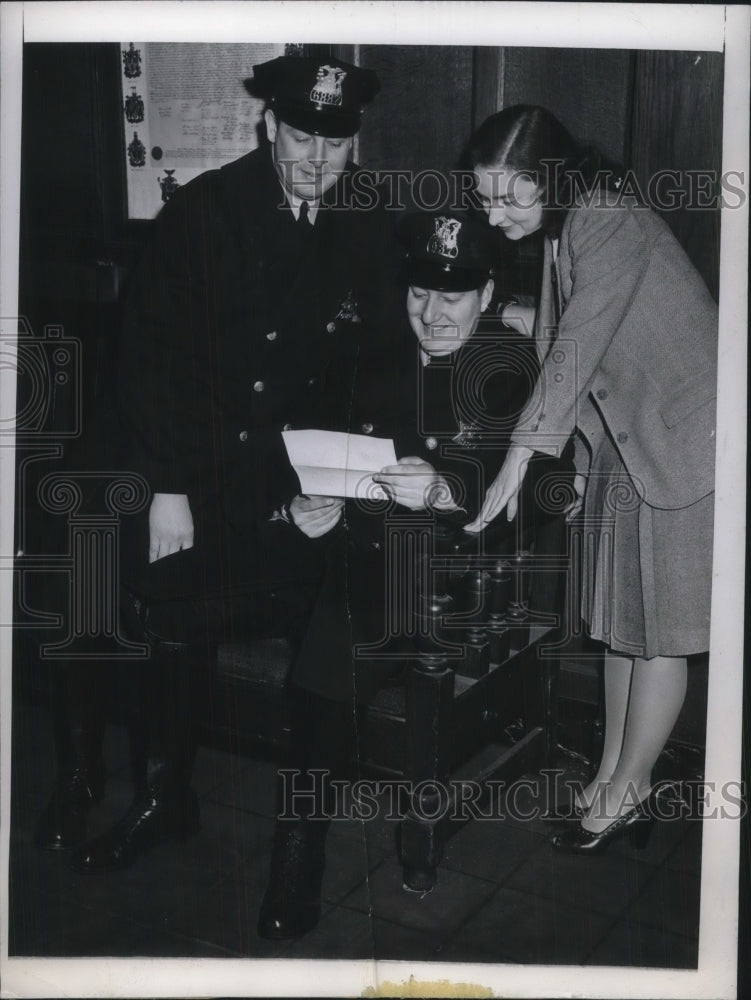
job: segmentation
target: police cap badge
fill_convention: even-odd
[[[406,248],[405,269],[408,282],[418,287],[443,291],[464,291],[481,287],[492,275],[499,252],[491,227],[483,225],[467,215],[423,212],[406,215],[397,228],[397,235]]]
[[[313,57],[282,56],[254,67],[254,76],[244,82],[248,91],[254,96],[266,99],[282,121],[305,132],[330,137],[344,137],[354,135],[360,127],[363,106],[371,101],[381,88],[378,79],[374,72],[331,57]]]

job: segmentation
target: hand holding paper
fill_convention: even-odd
[[[396,464],[384,467],[374,477],[374,482],[383,485],[388,495],[401,505],[413,510],[429,508],[443,510],[452,510],[456,506],[449,486],[445,479],[437,473],[431,464],[417,457],[403,457]]]
[[[290,503],[289,511],[294,524],[306,535],[311,538],[318,538],[327,533],[337,524],[341,517],[344,500],[321,496],[296,496]]]
[[[283,431],[283,438],[290,461],[298,476],[303,494],[333,497],[348,497],[364,499],[386,499],[383,488],[374,484],[372,475],[387,466],[396,464],[396,457],[392,440],[345,433],[315,430]]]

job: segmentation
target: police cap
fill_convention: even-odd
[[[283,122],[308,133],[330,137],[347,137],[355,134],[360,127],[363,106],[371,101],[379,91],[380,84],[374,72],[331,57],[280,56],[273,60],[253,67],[253,77],[244,82],[250,93],[267,100],[271,108]]]
[[[397,235],[407,251],[404,263],[405,274],[409,283],[418,287],[442,291],[465,291],[483,286],[493,275],[493,270],[499,251],[491,227],[463,214],[421,212],[404,216],[397,228]]]

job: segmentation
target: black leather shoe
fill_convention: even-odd
[[[321,912],[321,886],[325,863],[325,844],[328,822],[309,819],[293,824],[277,823],[272,854],[269,883],[261,905],[258,923],[258,937],[273,940],[287,940],[299,937],[313,929],[319,923]]]
[[[179,795],[159,798],[149,793],[135,801],[127,813],[111,830],[82,847],[71,855],[71,866],[79,871],[89,873],[102,873],[125,869],[134,863],[141,855],[162,843],[183,840],[198,833],[200,826],[200,814],[198,800],[191,788]]]
[[[654,816],[649,813],[644,802],[643,802],[620,817],[599,833],[594,833],[583,829],[580,823],[575,827],[570,827],[554,837],[551,843],[554,849],[563,853],[592,854],[602,853],[613,840],[626,835],[634,849],[643,849],[647,845],[654,823]]]
[[[86,840],[88,814],[92,805],[101,800],[104,791],[105,775],[104,767],[101,765],[95,768],[85,769],[81,767],[74,768],[59,778],[49,800],[38,821],[35,840],[38,847],[47,850],[69,850],[82,844]]]

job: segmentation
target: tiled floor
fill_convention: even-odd
[[[10,903],[11,956],[222,956],[408,959],[412,960],[696,967],[697,960],[701,826],[688,820],[658,824],[645,851],[636,853],[624,842],[614,843],[605,855],[589,859],[555,854],[549,845],[550,827],[536,819],[473,820],[447,843],[436,889],[425,896],[405,891],[394,845],[396,823],[381,817],[369,822],[335,821],[329,838],[322,921],[314,931],[296,942],[272,944],[258,939],[255,920],[267,873],[274,808],[274,762],[202,747],[194,781],[203,806],[201,834],[186,843],[157,848],[130,870],[103,878],[73,873],[63,855],[38,851],[34,844],[34,825],[53,778],[53,756],[47,716],[40,708],[20,703],[14,713],[13,798]],[[103,828],[129,804],[126,738],[121,727],[108,727],[105,752],[111,771],[106,798],[92,814],[92,833]]]

